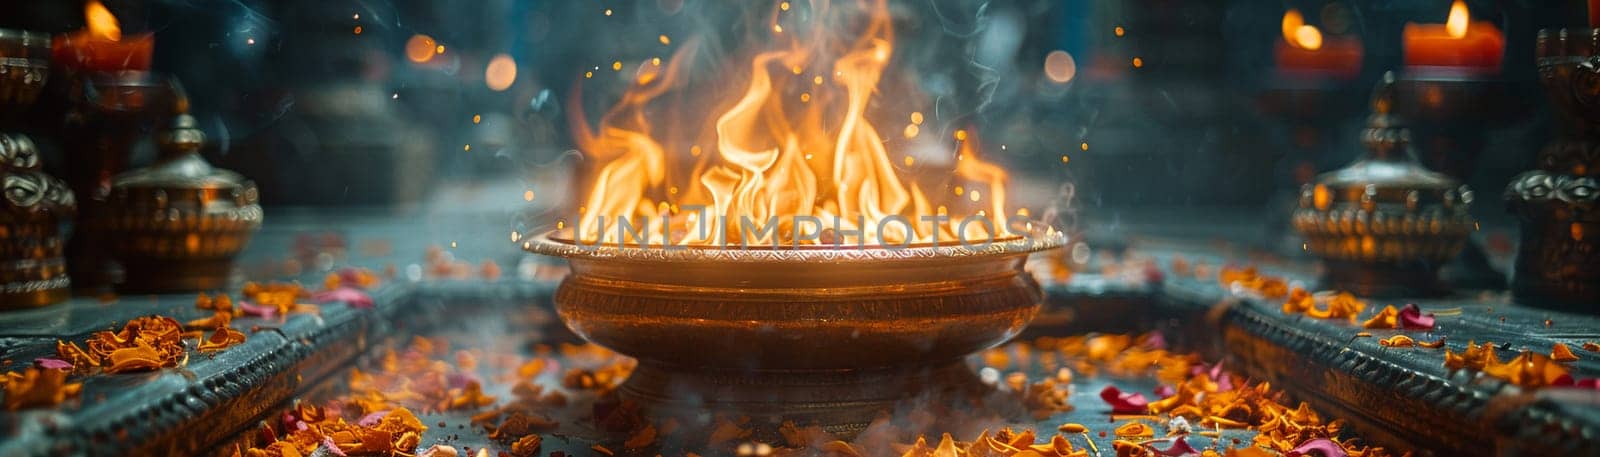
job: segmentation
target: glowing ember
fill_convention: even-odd
[[[667,106],[668,119],[648,115],[662,110],[654,104],[680,85],[696,47],[688,43],[662,65],[643,65],[620,100],[591,127],[580,103],[573,102],[574,137],[593,165],[586,178],[589,191],[580,203],[577,239],[586,243],[706,245],[721,244],[844,244],[863,245],[950,242],[960,239],[982,242],[1009,232],[1005,198],[1006,172],[978,158],[976,135],[959,134],[949,177],[901,175],[890,152],[887,139],[867,114],[893,51],[893,33],[885,1],[868,2],[867,21],[855,21],[855,5],[816,4],[810,20],[788,26],[781,34],[764,34],[780,42],[750,57],[747,71],[719,86],[743,88],[707,105],[727,107],[696,118],[691,115],[701,111],[687,106]],[[711,137],[709,154],[697,154],[695,142],[706,138],[680,138],[700,131]],[[959,185],[972,190],[970,198],[955,198],[944,190]],[[904,137],[916,137],[915,129],[907,127]],[[656,122],[673,122],[669,129]]]

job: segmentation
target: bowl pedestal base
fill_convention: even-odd
[[[882,414],[900,410],[896,405],[924,405],[957,401],[980,396],[986,389],[971,368],[959,360],[929,365],[874,369],[832,370],[718,370],[681,367],[642,360],[618,391],[621,399],[634,401],[652,417],[675,417],[706,422],[719,415],[732,418],[747,417],[759,436],[771,434],[786,420],[800,427],[817,426],[841,439],[851,439]]]

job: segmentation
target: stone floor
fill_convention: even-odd
[[[555,285],[551,261],[528,257],[510,247],[508,215],[464,213],[308,212],[275,213],[241,264],[249,277],[296,279],[315,284],[331,268],[350,265],[393,271],[396,277],[375,292],[375,310],[326,305],[319,316],[293,315],[286,319],[237,318],[233,326],[252,335],[243,345],[211,356],[193,355],[186,367],[149,373],[87,376],[81,398],[53,409],[0,413],[0,455],[179,455],[232,451],[228,445],[299,398],[327,387],[359,362],[414,335],[455,336],[481,334],[487,324],[522,347],[572,339],[551,316],[549,297]],[[1170,269],[1177,257],[1188,263],[1251,265],[1304,285],[1313,281],[1315,265],[1303,258],[1273,254],[1247,226],[1226,219],[1177,228],[1150,223],[1164,218],[1147,215],[1095,222],[1087,237],[1100,250],[1122,254],[1100,257],[1095,263],[1114,264],[1131,257],[1152,259],[1160,274],[1136,275],[1076,274],[1069,282],[1048,284],[1046,309],[1025,336],[1162,330],[1176,345],[1224,360],[1228,367],[1281,388],[1348,423],[1352,431],[1387,446],[1423,451],[1420,455],[1596,455],[1600,450],[1600,393],[1568,389],[1525,390],[1485,376],[1443,368],[1443,349],[1387,348],[1377,343],[1393,331],[1365,331],[1344,322],[1311,319],[1278,311],[1281,304],[1220,286],[1213,277],[1198,278]],[[1511,304],[1503,292],[1463,292],[1446,299],[1416,301],[1423,309],[1440,313],[1437,330],[1417,336],[1418,341],[1445,337],[1447,347],[1460,352],[1469,341],[1497,343],[1503,358],[1523,349],[1546,352],[1557,341],[1575,348],[1600,339],[1600,318],[1562,315]],[[138,316],[162,313],[182,320],[203,317],[190,295],[81,298],[46,309],[0,314],[0,369],[15,370],[53,352],[56,339],[78,339]],[[507,272],[501,279],[431,279],[421,262],[429,245],[470,264],[491,261]],[[1105,381],[1084,379],[1075,386],[1074,403],[1084,406],[1037,423],[1045,431],[1063,422],[1105,422],[1105,409],[1095,396]],[[428,416],[424,423],[444,423],[455,444],[477,447],[486,443],[457,417]],[[585,456],[593,441],[576,432],[546,441],[545,450]],[[1600,376],[1600,354],[1580,351],[1572,370],[1579,379]]]

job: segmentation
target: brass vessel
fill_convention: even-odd
[[[0,203],[0,309],[34,308],[64,301],[70,296],[70,284],[63,255],[64,241],[60,226],[72,217],[76,208],[74,196],[63,182],[42,172],[39,154],[32,140],[22,134],[7,134],[0,130],[0,181],[4,187],[4,199]],[[35,101],[46,81],[49,68],[50,38],[46,35],[0,28],[0,121],[5,121],[24,111]]]
[[[118,290],[126,292],[172,292],[223,289],[234,276],[233,259],[241,251],[262,222],[263,214],[254,184],[237,173],[212,167],[198,154],[206,138],[191,115],[181,113],[156,137],[161,155],[157,162],[149,167],[122,174],[113,179],[104,209],[99,213],[100,228],[106,235],[104,239],[123,274]]]
[[[558,315],[578,335],[640,361],[618,393],[657,413],[694,415],[709,412],[745,415],[769,425],[787,419],[847,436],[862,430],[878,413],[908,398],[940,394],[976,377],[961,361],[964,356],[1001,343],[1018,334],[1036,315],[1042,299],[1040,288],[1023,267],[1028,254],[1061,246],[1065,236],[1055,232],[1033,238],[999,241],[984,247],[953,245],[925,246],[904,249],[815,247],[748,249],[581,246],[548,232],[523,244],[531,252],[567,258],[572,269],[555,294]]]
[[[1536,169],[1515,177],[1504,194],[1510,209],[1521,221],[1521,239],[1514,269],[1512,291],[1518,302],[1532,306],[1592,314],[1600,313],[1600,29],[1540,30],[1536,55],[1541,82],[1549,96],[1557,114],[1559,135],[1539,152]]]
[[[187,109],[187,100],[181,87],[170,77],[141,71],[83,73],[66,81],[65,98],[70,108],[66,113],[60,140],[66,156],[67,167],[64,177],[80,200],[81,216],[67,247],[67,255],[76,293],[83,295],[95,295],[106,292],[119,280],[117,269],[109,255],[111,248],[101,217],[115,177],[127,171],[136,144],[147,137],[152,127]]]
[[[1307,240],[1306,249],[1323,260],[1325,270],[1319,287],[1345,290],[1368,297],[1413,297],[1441,295],[1449,291],[1438,279],[1438,269],[1461,251],[1476,223],[1467,212],[1474,193],[1448,176],[1424,169],[1411,150],[1409,133],[1401,119],[1395,115],[1395,78],[1390,72],[1378,86],[1372,100],[1372,112],[1362,138],[1366,151],[1347,167],[1323,174],[1302,189],[1299,207],[1292,217],[1294,226]]]
[[[74,196],[65,183],[40,171],[40,160],[32,142],[25,136],[0,133],[0,178],[4,187],[4,199],[0,213],[0,309],[32,308],[62,302],[71,296],[71,288],[63,255],[65,243],[60,228],[61,224],[71,218],[76,208]]]

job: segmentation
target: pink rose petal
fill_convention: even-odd
[[[445,456],[454,457],[458,456],[458,451],[451,446],[447,445],[436,444],[419,453],[417,457],[443,457]]]
[[[1151,449],[1154,454],[1162,456],[1175,457],[1194,454],[1199,454],[1200,452],[1188,444],[1184,437],[1178,437],[1168,449],[1164,450],[1157,449],[1152,446]]]
[[[71,370],[74,369],[74,365],[70,362],[61,359],[45,357],[46,358],[36,358],[34,361],[34,365],[40,368],[45,369]]]
[[[1152,331],[1146,335],[1149,335],[1142,341],[1142,346],[1148,349],[1159,350],[1167,349],[1168,345],[1163,333],[1158,331]]]
[[[1100,392],[1100,397],[1111,406],[1113,414],[1142,414],[1148,412],[1148,402],[1145,396],[1139,393],[1124,393],[1114,386],[1108,386]]]
[[[1231,380],[1231,375],[1227,373],[1223,373],[1214,380],[1218,387],[1218,392],[1225,392],[1233,390],[1235,387]]]
[[[246,301],[240,300],[237,305],[243,314],[269,319],[275,317],[277,313],[277,309],[273,307],[254,304]]]
[[[341,285],[352,287],[359,287],[361,280],[361,270],[354,268],[345,267],[347,268],[341,268],[337,273]]]
[[[1150,284],[1159,284],[1164,282],[1164,273],[1159,268],[1152,264],[1149,264],[1144,267],[1143,272],[1144,280]]]
[[[324,436],[321,443],[323,447],[330,453],[342,457],[347,457],[347,455],[340,447],[339,448],[329,436]]]
[[[452,373],[447,374],[447,384],[449,388],[456,389],[463,388],[472,383],[481,383],[477,377],[469,373],[452,372]]]
[[[1424,315],[1416,304],[1412,303],[1404,306],[1399,313],[1399,322],[1402,328],[1407,329],[1415,329],[1430,330],[1434,328],[1435,322],[1434,314],[1430,313]]]
[[[1287,453],[1287,457],[1348,457],[1348,455],[1340,445],[1328,439],[1322,438],[1307,441],[1301,444]]]
[[[312,299],[320,303],[341,302],[345,303],[354,308],[360,308],[369,309],[374,307],[374,302],[370,295],[363,291],[352,287],[340,287],[333,290],[318,292],[312,295]]]
[[[381,411],[370,413],[364,416],[357,421],[357,425],[365,427],[369,427],[376,426],[382,419],[388,415],[390,411],[384,410],[386,411]]]
[[[1161,385],[1154,390],[1154,394],[1161,398],[1166,398],[1171,396],[1176,393],[1175,389],[1169,385]]]
[[[1600,378],[1592,378],[1576,379],[1568,374],[1562,374],[1551,382],[1551,386],[1560,387],[1581,389],[1594,390],[1600,390]]]

